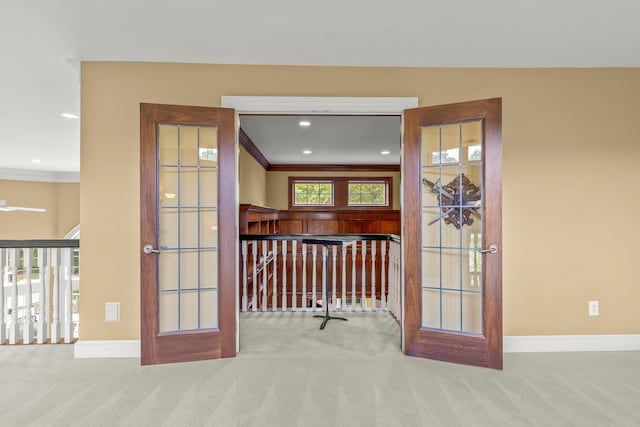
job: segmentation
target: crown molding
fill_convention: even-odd
[[[239,144],[267,171],[271,165],[263,154],[248,135],[245,132],[241,127],[239,133]]]
[[[326,171],[341,172],[360,171],[383,172],[400,172],[400,165],[396,164],[272,164],[267,169],[267,171],[275,171],[279,172],[288,171],[302,171],[307,172]]]
[[[35,182],[71,183],[80,183],[80,173],[73,171],[45,171],[20,169],[0,168],[0,180],[30,181]]]

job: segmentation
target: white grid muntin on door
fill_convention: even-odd
[[[159,292],[159,332],[218,328],[218,183],[217,128],[211,127],[168,125],[161,124],[158,128],[158,152],[159,168],[157,188],[158,192],[158,233],[160,254],[158,264]]]
[[[482,135],[482,121],[475,121],[446,125],[422,127],[421,185],[422,225],[422,327],[481,334],[482,330],[482,258],[478,251],[482,244],[483,178]]]

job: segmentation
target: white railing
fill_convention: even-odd
[[[0,241],[0,344],[71,343],[78,337],[79,305],[79,277],[77,268],[79,240],[44,240]]]
[[[327,303],[330,311],[389,311],[400,321],[400,239],[396,236],[384,235],[242,235],[240,259],[241,276],[240,285],[240,310],[244,312],[273,311],[324,311]]]
[[[399,238],[395,238],[389,241],[390,245],[389,254],[388,277],[389,284],[388,305],[390,313],[394,316],[398,323],[402,324],[401,294],[402,290],[401,249],[400,240]]]

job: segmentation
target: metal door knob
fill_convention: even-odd
[[[143,247],[143,252],[146,254],[157,253],[161,252],[159,250],[152,248],[154,247],[150,244],[148,244]]]
[[[479,249],[479,252],[482,253],[491,253],[493,254],[498,252],[498,248],[497,245],[493,244],[492,244],[487,248],[483,249]]]

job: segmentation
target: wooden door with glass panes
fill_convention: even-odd
[[[236,167],[234,109],[148,104],[141,104],[141,357],[142,365],[218,358],[236,356],[235,295],[235,214],[236,204],[235,197]]]
[[[404,346],[406,354],[446,361],[502,369],[501,159],[501,99],[490,99],[455,104],[406,110],[404,120],[405,129],[403,151],[404,230],[403,234],[405,289]]]

